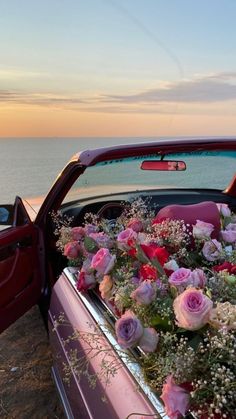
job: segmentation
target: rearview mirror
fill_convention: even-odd
[[[14,213],[14,206],[12,205],[1,205],[0,203],[0,225],[12,225],[13,221]]]
[[[170,160],[160,161],[150,160],[146,160],[141,163],[141,169],[143,170],[147,170],[166,171],[182,171],[186,170],[186,165],[184,161],[176,161]]]

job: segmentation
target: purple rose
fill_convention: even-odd
[[[156,293],[153,287],[153,281],[148,280],[144,280],[131,294],[131,298],[137,302],[138,304],[149,305],[155,299]]]
[[[91,265],[92,257],[90,254],[83,262],[81,270],[87,273],[91,273]]]
[[[86,224],[84,228],[85,235],[91,235],[89,234],[97,232],[98,228],[96,225],[90,224]]]
[[[170,271],[177,271],[179,269],[179,265],[177,263],[174,259],[171,259],[163,265],[164,269],[166,269]]]
[[[227,204],[222,203],[218,203],[216,204],[220,213],[223,217],[230,217],[231,215],[231,211],[228,206]]]
[[[194,237],[200,239],[207,237],[210,237],[214,229],[214,227],[211,223],[207,223],[203,221],[199,220],[196,220],[196,224],[194,225],[193,226],[192,232]]]
[[[90,233],[89,236],[90,237],[96,242],[99,247],[103,247],[110,248],[112,245],[112,241],[108,235],[102,232],[98,232],[100,233]]]
[[[141,279],[137,277],[133,276],[135,277],[133,277],[130,279],[130,283],[136,286],[137,286],[141,283]]]
[[[114,267],[116,256],[110,254],[109,250],[105,248],[101,248],[93,257],[91,263],[91,268],[95,269],[98,273],[104,275],[109,273],[112,269]]]
[[[174,380],[172,375],[167,377],[166,382],[163,386],[162,393],[160,397],[163,401],[165,406],[165,410],[170,419],[177,419],[181,416],[185,416],[185,414],[188,408],[190,396],[188,392],[183,388],[175,384]]]
[[[159,335],[158,334],[154,328],[144,328],[144,332],[140,340],[139,341],[138,345],[144,352],[149,353],[153,352],[156,350],[159,339]]]
[[[220,242],[219,242],[215,239],[206,241],[202,249],[202,252],[205,258],[209,261],[215,261],[219,258],[222,251],[222,247]]]
[[[229,223],[224,230],[221,231],[221,236],[224,241],[228,243],[232,243],[236,242],[236,224],[234,223]]]
[[[144,331],[141,323],[139,319],[129,310],[122,315],[120,319],[117,320],[115,326],[115,330],[117,338],[117,340],[120,346],[125,349],[130,347],[137,346],[139,341],[142,336]]]
[[[198,268],[191,272],[191,284],[193,287],[200,288],[204,288],[207,279],[205,274],[203,270]]]
[[[192,273],[190,269],[183,268],[179,268],[170,275],[168,282],[172,285],[178,288],[183,290],[185,288],[189,285],[191,284],[191,275]]]
[[[177,324],[180,327],[189,330],[197,330],[204,326],[209,320],[210,314],[213,306],[213,302],[206,296],[204,295],[202,291],[194,288],[189,288],[175,298],[173,305],[175,316],[176,316]]]

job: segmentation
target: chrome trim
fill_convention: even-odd
[[[73,414],[72,413],[67,397],[62,383],[61,382],[60,377],[56,370],[55,366],[53,366],[51,367],[51,371],[52,377],[54,382],[60,399],[64,412],[66,419],[75,419]]]
[[[119,357],[122,361],[124,365],[129,371],[136,381],[139,386],[161,418],[165,419],[169,419],[169,416],[166,415],[164,411],[163,406],[159,399],[146,383],[145,383],[141,367],[135,362],[130,359],[129,355],[125,353],[123,349],[119,346],[113,335],[109,330],[107,326],[107,322],[104,318],[101,312],[89,294],[83,294],[79,292],[76,288],[76,281],[73,273],[74,269],[69,268],[65,268],[63,271],[64,274],[68,279],[70,283],[77,293],[80,299],[83,303],[95,321],[97,323],[107,339],[117,353]],[[114,313],[107,307],[101,299],[100,300],[105,308],[114,318]]]

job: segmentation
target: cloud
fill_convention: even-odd
[[[162,86],[156,88],[130,95],[106,95],[101,100],[105,102],[117,103],[142,104],[178,103],[212,103],[236,100],[236,72],[224,73],[214,74],[202,77],[196,77],[191,80],[185,80],[172,83],[167,83],[164,87]]]
[[[207,76],[205,76],[205,79],[209,78],[212,79],[223,80],[227,80],[236,79],[236,72],[222,72],[218,73],[214,73],[210,74]]]
[[[4,90],[0,90],[0,102],[7,103],[24,104],[28,105],[51,106],[55,106],[60,105],[64,106],[69,105],[76,105],[81,104],[86,102],[81,98],[63,95],[59,95],[48,93],[21,92],[15,91]]]
[[[125,95],[100,93],[95,95],[87,95],[75,92],[73,95],[64,93],[42,92],[11,90],[0,90],[0,103],[4,105],[9,104],[51,107],[68,110],[87,112],[114,113],[161,114],[174,114],[193,113],[198,114],[207,112],[220,114],[225,104],[230,103],[227,111],[231,114],[236,114],[236,72],[222,72],[205,75],[196,75],[192,79],[173,82],[160,83],[156,88]]]
[[[51,77],[49,73],[40,71],[32,71],[24,69],[14,68],[0,68],[0,79],[2,80],[6,79],[7,80],[29,79],[47,78]]]

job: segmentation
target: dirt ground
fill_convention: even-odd
[[[34,419],[53,418],[64,419],[63,413],[51,375],[51,368],[52,362],[50,349],[47,335],[39,312],[38,307],[34,307],[6,331],[0,337],[0,418],[16,419]]]

